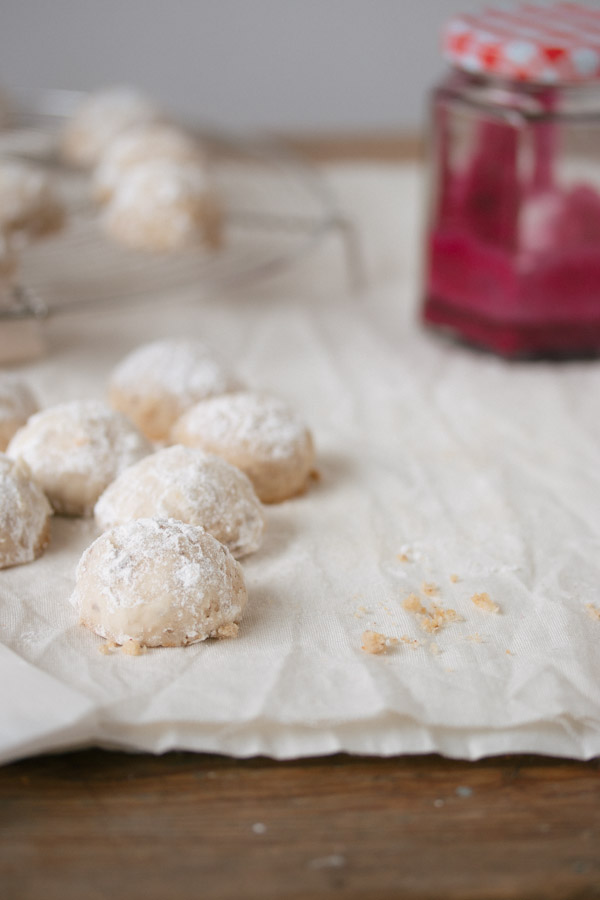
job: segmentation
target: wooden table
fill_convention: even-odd
[[[243,762],[215,756],[172,753],[160,758],[92,751],[28,760],[0,769],[0,896],[5,900],[203,899],[210,900],[287,900],[291,898],[391,898],[551,900],[600,897],[600,762],[580,763],[530,757],[506,757],[469,764],[432,756],[379,759],[342,756],[280,763],[260,758]]]
[[[468,900],[550,900],[600,897],[600,761],[583,763],[531,757],[505,757],[474,763],[451,761],[434,756],[379,759],[342,756],[280,763],[264,759],[240,761],[214,756],[172,753],[160,758],[94,751],[36,758],[0,768],[0,900],[192,900],[291,900],[329,898]],[[391,161],[418,154],[421,142],[411,136],[377,135],[359,138],[297,137],[291,143],[315,161],[364,158]]]

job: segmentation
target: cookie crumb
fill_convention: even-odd
[[[488,593],[486,592],[482,592],[480,593],[476,593],[471,596],[471,600],[474,605],[486,612],[494,614],[499,613],[500,609],[499,605],[492,601]]]
[[[423,582],[421,590],[425,595],[429,596],[433,596],[437,595],[439,590],[437,584],[430,582]]]
[[[98,648],[100,653],[104,655],[109,655],[113,651],[117,649],[119,645],[112,641],[106,641]]]
[[[426,610],[424,615],[419,615],[418,618],[420,628],[427,633],[432,633],[449,624],[463,621],[463,617],[458,614],[454,609],[445,609],[434,603],[431,610]]]
[[[377,655],[385,652],[387,648],[398,644],[398,639],[388,637],[380,633],[368,630],[362,634],[362,644],[361,648],[364,652]]]
[[[600,608],[596,607],[593,603],[587,603],[585,607],[588,614],[591,618],[600,621]]]
[[[421,646],[421,642],[417,639],[410,638],[408,635],[402,635],[400,639],[401,641],[409,646],[414,650]]]
[[[433,642],[429,645],[429,650],[432,655],[439,655],[441,651],[439,646],[437,643]]]
[[[138,641],[133,639],[127,641],[122,645],[121,652],[127,655],[136,656],[142,655],[146,652],[146,648]]]
[[[465,640],[476,643],[481,643],[484,641],[483,640],[479,633],[476,632],[465,636]]]
[[[457,583],[460,579],[458,575],[459,574],[453,573],[449,575],[449,580],[453,583]]]
[[[420,599],[415,593],[411,593],[403,601],[402,605],[405,610],[419,614],[422,614],[427,612]]]
[[[402,552],[398,553],[396,558],[401,562],[406,563],[410,561],[409,557],[405,552]]]
[[[315,482],[320,482],[322,479],[322,475],[320,471],[316,469],[312,469],[309,474],[310,479]]]
[[[234,622],[224,624],[217,629],[217,637],[221,639],[230,638],[238,638],[239,628],[238,624]]]
[[[420,599],[416,594],[412,593],[404,600],[402,605],[404,609],[415,614],[418,620],[420,628],[427,633],[431,634],[447,624],[463,621],[463,617],[458,614],[454,609],[445,609],[435,602],[429,610],[423,605]]]

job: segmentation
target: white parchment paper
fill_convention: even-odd
[[[151,651],[140,657],[99,653],[100,639],[79,626],[69,601],[78,557],[97,534],[93,521],[54,518],[51,544],[44,557],[32,564],[0,572],[0,760],[88,744],[161,752],[174,748],[286,758],[344,750],[376,754],[436,751],[465,759],[506,752],[534,751],[583,758],[600,753],[600,626],[588,606],[600,607],[600,363],[509,363],[447,343],[422,329],[417,322],[421,183],[416,167],[334,168],[328,174],[342,202],[361,227],[370,285],[358,298],[347,296],[342,250],[334,237],[292,273],[234,295],[203,297],[194,285],[138,306],[74,315],[47,323],[48,355],[21,369],[46,404],[79,397],[103,397],[108,371],[134,345],[162,335],[196,334],[219,348],[251,385],[279,392],[302,412],[315,432],[321,478],[305,496],[267,509],[268,528],[263,549],[243,562],[250,599],[238,640]],[[439,600],[465,619],[427,636],[401,602],[426,581],[439,585]],[[380,657],[360,651],[365,629],[419,641],[415,646],[403,641]],[[471,594],[486,591],[502,610],[494,616],[473,606]]]

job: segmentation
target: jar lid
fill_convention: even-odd
[[[542,6],[525,3],[510,10],[504,8],[490,9],[478,14],[461,14],[448,21],[443,34],[444,57],[458,67],[472,73],[490,74],[511,80],[547,84],[588,82],[600,78],[600,8],[593,9],[581,3],[561,2]]]

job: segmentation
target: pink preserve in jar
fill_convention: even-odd
[[[512,12],[500,10],[456,17],[446,25],[443,50],[454,67],[433,96],[433,129],[431,147],[431,186],[423,320],[469,342],[507,356],[574,356],[600,352],[600,10],[573,3],[560,3],[550,6],[521,5]]]

